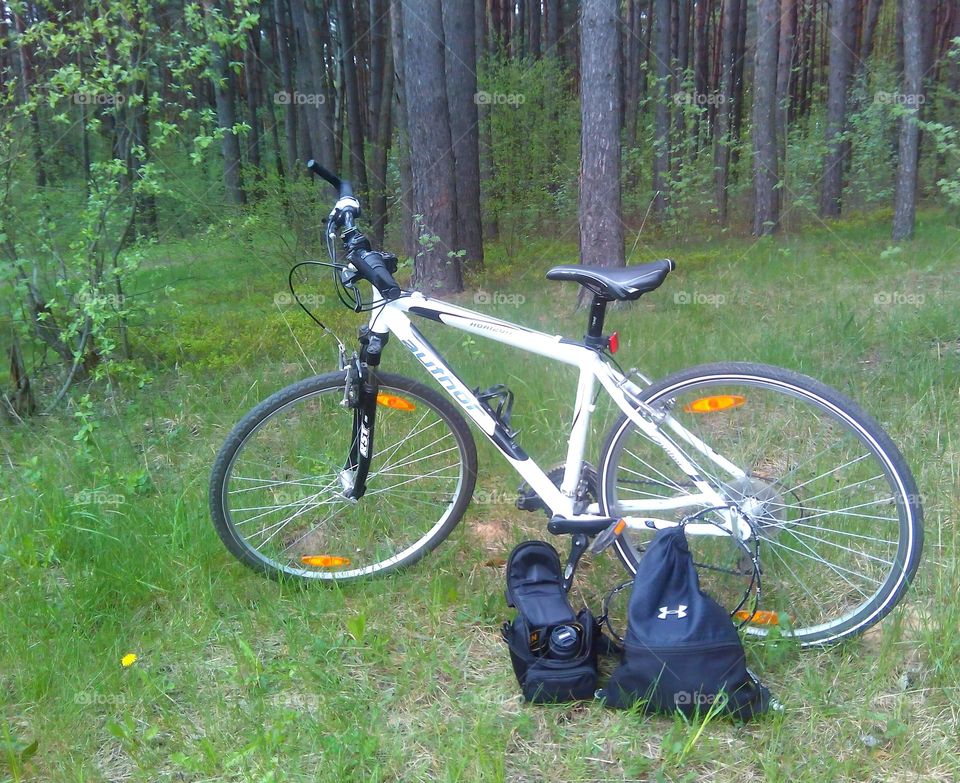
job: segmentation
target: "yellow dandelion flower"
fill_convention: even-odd
[[[135,653],[127,653],[121,660],[121,665],[124,667],[130,667],[137,661],[138,657]]]

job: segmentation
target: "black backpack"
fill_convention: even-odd
[[[726,610],[700,589],[698,577],[682,526],[661,530],[649,545],[638,566],[630,599],[622,660],[600,694],[611,707],[628,708],[640,703],[645,712],[672,712],[679,710],[688,715],[705,714],[715,705],[718,712],[745,720],[768,710],[770,693],[746,667],[744,650],[738,632]]]
[[[508,558],[506,597],[508,605],[517,609],[518,613],[513,621],[504,623],[502,634],[509,648],[512,664],[525,700],[536,703],[561,702],[594,698],[598,678],[597,651],[600,629],[590,611],[585,608],[578,613],[573,611],[563,586],[562,568],[558,552],[545,541],[527,541],[517,546]]]

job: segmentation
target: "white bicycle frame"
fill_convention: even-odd
[[[751,534],[749,525],[731,507],[730,501],[705,480],[698,468],[663,430],[667,429],[733,480],[745,478],[746,472],[717,453],[680,424],[667,412],[656,410],[638,398],[643,389],[613,367],[598,352],[569,339],[540,332],[413,292],[373,308],[369,323],[371,331],[380,335],[390,333],[406,346],[430,374],[496,447],[544,502],[553,516],[584,522],[603,519],[596,504],[589,506],[584,513],[576,513],[575,500],[594,406],[593,399],[597,381],[642,433],[661,448],[699,491],[670,498],[620,500],[618,509],[629,528],[648,530],[677,526],[677,521],[647,516],[644,512],[658,512],[692,507],[726,509],[720,513],[726,523],[688,523],[685,531],[692,535],[734,535],[745,541]],[[516,444],[466,384],[457,375],[409,319],[409,313],[580,369],[562,484],[558,489],[539,465]]]

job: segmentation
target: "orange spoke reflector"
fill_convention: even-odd
[[[741,406],[746,402],[746,398],[740,395],[716,395],[697,399],[685,405],[684,410],[689,413],[706,413],[720,411]]]
[[[404,398],[399,396],[386,393],[378,393],[377,398],[377,403],[386,407],[404,411],[412,411],[416,408],[415,404]]]
[[[326,555],[306,555],[301,557],[301,562],[306,565],[324,568],[330,568],[349,565],[351,561],[350,558],[338,556]]]
[[[752,613],[744,610],[736,611],[734,616],[736,620],[743,622],[747,621],[756,625],[779,625],[779,616],[777,612],[768,610],[758,610]]]

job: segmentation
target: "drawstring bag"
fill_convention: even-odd
[[[600,637],[599,626],[588,608],[574,613],[563,586],[562,568],[558,552],[549,544],[542,541],[527,541],[517,546],[508,558],[506,597],[508,605],[519,610],[514,620],[503,624],[502,635],[509,649],[514,671],[526,701],[536,703],[551,703],[594,698],[597,684],[597,641]]]
[[[679,710],[687,715],[704,714],[711,710],[745,720],[767,711],[770,701],[770,693],[746,667],[745,654],[738,632],[726,610],[702,591],[683,527],[674,527],[661,530],[652,541],[638,564],[628,608],[627,627],[621,661],[600,695],[610,707],[627,708],[640,704],[645,712],[672,712]]]

